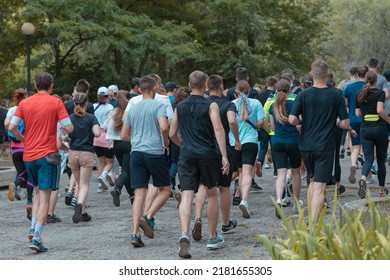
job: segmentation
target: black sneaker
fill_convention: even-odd
[[[69,206],[71,206],[71,202],[73,197],[73,193],[70,191],[68,191],[65,196],[65,204]]]
[[[234,229],[234,227],[235,229],[237,225],[237,221],[235,220],[229,220],[229,224],[227,225],[222,225],[222,232],[225,233],[226,233]]]
[[[82,222],[86,222],[91,221],[92,217],[87,213],[83,213],[82,215],[81,213],[81,220]]]
[[[61,222],[62,220],[54,214],[52,215],[49,214],[47,217],[47,219],[46,223],[54,223]]]
[[[81,214],[82,208],[82,204],[79,203],[74,206],[74,214],[72,218],[73,223],[79,223],[81,220]]]
[[[240,197],[235,197],[237,196],[233,197],[232,204],[236,206],[240,205],[240,204],[242,200],[242,198]]]
[[[252,184],[251,188],[253,189],[262,190],[262,186],[261,188],[254,180],[252,180]]]
[[[120,194],[119,190],[115,188],[115,189],[111,191],[111,193],[113,200],[113,204],[117,207],[121,206],[120,205]]]
[[[361,154],[359,154],[358,159],[359,163],[360,161],[361,166],[363,166],[365,162],[363,158],[363,155]]]
[[[337,194],[339,197],[342,193],[346,192],[344,191],[346,190],[344,185],[340,185],[339,189],[338,187],[337,190]]]
[[[350,156],[351,154],[350,148],[348,146],[347,148],[347,155]]]
[[[345,157],[345,150],[344,146],[341,146],[340,153],[339,157],[342,159]]]
[[[359,184],[358,195],[361,199],[365,198],[366,194],[367,184],[365,180],[361,179],[360,179],[358,183]]]

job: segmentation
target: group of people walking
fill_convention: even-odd
[[[18,195],[20,187],[27,187],[31,229],[28,236],[31,242],[28,248],[41,252],[48,251],[42,242],[42,232],[49,216],[54,220],[53,192],[58,191],[58,178],[67,164],[60,164],[68,159],[70,182],[65,198],[65,203],[74,207],[73,223],[92,221],[92,217],[85,211],[92,171],[96,164],[95,155],[98,159],[98,192],[103,192],[113,185],[111,195],[115,206],[120,206],[120,197],[124,185],[131,201],[133,228],[130,241],[135,248],[146,246],[140,232],[149,238],[154,238],[155,216],[176,189],[180,222],[179,254],[180,258],[191,258],[191,236],[194,241],[202,240],[202,210],[207,199],[208,236],[207,249],[213,250],[223,246],[224,238],[217,230],[220,211],[222,219],[222,234],[234,230],[238,222],[230,217],[232,201],[241,210],[243,218],[249,219],[251,215],[249,201],[250,191],[255,174],[261,178],[265,154],[269,141],[277,178],[275,185],[276,201],[275,214],[279,219],[282,209],[290,202],[286,198],[292,192],[295,209],[301,209],[303,202],[300,198],[302,170],[306,169],[308,181],[309,222],[315,223],[325,204],[325,188],[334,173],[336,185],[340,194],[344,191],[340,182],[339,152],[342,132],[349,132],[352,143],[351,167],[349,181],[355,183],[357,157],[361,151],[354,146],[362,144],[365,160],[357,194],[362,198],[366,197],[367,178],[376,158],[378,168],[379,196],[384,197],[385,166],[390,118],[385,110],[385,100],[390,97],[387,84],[378,90],[378,74],[364,65],[356,68],[359,78],[356,82],[349,81],[342,91],[332,86],[328,63],[319,59],[312,63],[310,73],[301,87],[294,84],[295,78],[292,69],[285,69],[280,78],[270,77],[267,81],[267,89],[259,93],[249,85],[249,76],[245,68],[237,68],[237,84],[233,89],[224,90],[223,79],[220,75],[210,75],[198,70],[189,74],[189,88],[175,86],[163,92],[161,78],[155,74],[133,79],[131,92],[119,91],[117,86],[99,87],[97,94],[98,103],[88,103],[89,82],[79,80],[74,89],[73,98],[65,103],[52,95],[53,79],[49,73],[38,74],[34,82],[38,92],[27,98],[25,90],[17,89],[14,94],[14,107],[4,123],[11,134],[12,153],[17,171],[17,178],[9,187],[9,199]],[[113,171],[115,157],[121,169],[117,177]],[[230,187],[236,178],[238,182],[232,197]],[[191,228],[192,213],[196,216]],[[343,95],[348,101],[348,113]],[[56,152],[63,149],[62,157]],[[292,189],[285,187],[292,184]]]

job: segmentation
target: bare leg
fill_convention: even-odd
[[[252,165],[244,164],[242,168],[242,174],[241,189],[242,199],[248,202],[249,194],[252,182],[252,177],[253,167]]]
[[[207,195],[206,188],[203,184],[200,184],[198,190],[198,191],[195,196],[195,208],[194,212],[195,216],[195,219],[200,218],[202,218],[202,213]],[[230,202],[229,200],[229,204],[230,206]]]
[[[148,212],[153,202],[156,198],[158,194],[159,191],[157,187],[156,187],[152,184],[148,184],[148,186],[145,200],[144,213]]]
[[[181,191],[181,202],[179,208],[179,214],[181,226],[182,233],[190,234],[189,233],[189,227],[192,209],[193,198],[194,196],[194,191],[188,190],[184,190],[186,191]]]
[[[149,220],[152,219],[155,214],[164,206],[166,202],[169,198],[171,193],[171,188],[170,186],[167,186],[163,187],[155,188],[158,189],[158,194],[156,198],[153,201],[151,205],[149,210],[144,212],[146,216]]]
[[[50,201],[49,205],[48,214],[53,215],[54,213],[55,208],[57,203],[58,197],[58,192],[59,192],[57,189],[56,191],[52,191],[50,197]]]
[[[207,210],[208,218],[209,233],[210,239],[212,239],[216,238],[217,227],[219,216],[219,206],[217,194],[217,188],[208,189],[207,187],[206,192],[207,192],[208,206]]]
[[[85,213],[86,211],[86,202],[88,194],[89,184],[92,171],[92,167],[81,167],[80,172],[79,191],[78,197],[78,202],[82,204],[82,212],[80,213]]]
[[[146,189],[144,188],[138,188],[140,189],[135,189],[135,198],[134,200],[132,209],[133,213],[132,212],[133,220],[133,234],[135,234],[140,237],[139,227],[141,214],[142,214],[142,210],[144,203],[146,195]]]
[[[229,225],[230,220],[231,202],[230,203],[231,199],[230,188],[228,187],[219,186],[220,196],[220,204],[222,219],[222,225]]]
[[[292,168],[291,171],[292,175],[292,179],[291,182],[292,182],[294,198],[298,200],[299,200],[300,196],[301,188],[301,183],[300,168]]]
[[[276,197],[277,201],[282,201],[283,191],[285,187],[286,181],[287,169],[285,168],[281,168],[277,170],[278,175],[276,181]]]

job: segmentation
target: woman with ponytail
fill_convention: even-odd
[[[92,170],[96,163],[94,152],[93,139],[100,136],[100,128],[97,118],[93,115],[86,112],[86,110],[88,101],[86,93],[76,93],[74,96],[74,101],[75,105],[74,114],[70,115],[70,119],[74,127],[74,131],[69,135],[70,141],[69,163],[68,163],[77,182],[78,186],[76,190],[75,196],[78,202],[74,207],[74,214],[72,218],[74,223],[78,223],[81,221],[90,221],[91,217],[86,213],[86,203]]]
[[[238,123],[239,133],[239,138],[242,145],[240,151],[234,150],[236,163],[238,164],[239,170],[239,186],[235,195],[235,197],[239,191],[242,199],[239,206],[244,218],[250,218],[250,213],[248,205],[249,194],[252,183],[252,176],[258,150],[258,131],[262,126],[266,117],[261,103],[256,99],[248,98],[250,87],[247,81],[240,80],[236,85],[236,97],[237,99],[232,102],[236,105],[237,111],[236,118]],[[235,146],[235,140],[233,134],[229,131],[229,136],[230,146]]]
[[[286,79],[280,79],[276,85],[277,94],[276,96],[275,103],[271,105],[269,112],[270,116],[270,122],[271,128],[275,133],[271,140],[273,154],[275,165],[277,169],[276,190],[276,201],[279,207],[276,207],[275,212],[276,217],[280,218],[279,208],[282,206],[282,197],[286,182],[287,170],[291,168],[293,192],[295,200],[299,202],[302,206],[302,201],[299,200],[301,187],[300,169],[301,161],[301,156],[298,145],[299,134],[295,126],[291,125],[288,120],[289,114],[293,106],[294,102],[289,95],[290,91],[290,82]]]
[[[24,143],[11,134],[11,132],[8,132],[8,136],[10,140],[10,144],[12,156],[12,160],[16,170],[16,177],[14,183],[9,184],[9,188],[8,197],[11,202],[16,198],[17,200],[21,200],[21,188],[27,188],[27,204],[26,209],[27,213],[27,217],[30,221],[32,217],[33,189],[32,182],[28,181],[28,177],[23,159],[24,147]],[[6,116],[4,123],[7,130],[11,119],[15,112],[20,102],[27,97],[27,93],[26,89],[20,88],[15,90],[12,96],[12,103],[15,105],[9,109]],[[24,122],[18,125],[18,130],[24,135]]]
[[[367,83],[360,92],[357,97],[356,107],[355,112],[357,117],[362,115],[363,119],[360,132],[361,142],[365,158],[364,164],[362,168],[361,178],[359,181],[359,187],[358,194],[360,198],[364,198],[366,195],[366,191],[367,185],[366,180],[374,161],[374,152],[376,156],[378,167],[379,197],[385,197],[385,187],[386,169],[385,165],[388,143],[388,133],[390,121],[390,118],[384,109],[385,96],[385,92],[376,88],[377,76],[375,72],[370,70],[366,74],[365,79]]]
[[[131,146],[130,142],[121,140],[120,135],[122,129],[123,123],[122,118],[124,114],[126,107],[128,103],[128,99],[126,96],[126,91],[120,90],[116,96],[117,100],[117,106],[114,110],[110,112],[105,125],[107,129],[106,141],[113,142],[113,149],[115,156],[118,161],[121,168],[121,172],[118,178],[115,182],[114,188],[111,192],[113,199],[113,203],[116,207],[120,207],[120,196],[124,185],[129,196],[132,205],[134,198],[134,190],[131,189],[130,182],[130,160]]]

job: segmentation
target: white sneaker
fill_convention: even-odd
[[[102,186],[98,186],[97,191],[97,193],[103,193],[104,191]]]
[[[108,190],[108,188],[110,185],[107,179],[108,178],[102,177],[104,176],[99,176],[98,178],[98,182],[102,184],[103,190]]]
[[[244,218],[250,218],[250,212],[248,206],[248,202],[244,200],[242,200],[239,206],[239,207],[242,212]]]
[[[264,165],[265,170],[266,169],[270,169],[270,166],[268,162],[267,161]]]
[[[294,201],[293,210],[294,211],[298,213],[298,208],[295,203]],[[302,200],[298,200],[298,202],[301,208],[303,207],[303,201]]]
[[[286,196],[286,197],[283,198],[281,202],[281,205],[284,207],[286,207],[291,204],[291,202],[290,198]]]

